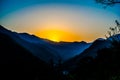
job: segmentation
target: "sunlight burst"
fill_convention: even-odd
[[[57,33],[55,32],[51,32],[53,33],[48,34],[48,39],[53,40],[51,41],[59,42],[59,37],[61,36]]]
[[[60,30],[56,30],[52,29],[54,30],[42,30],[38,32],[36,32],[36,35],[42,38],[48,39],[56,42],[65,41],[71,42],[76,40],[79,41],[81,40],[81,37],[79,35],[71,33],[72,32],[68,32]]]

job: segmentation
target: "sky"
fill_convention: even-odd
[[[104,9],[103,6],[104,5],[98,4],[93,0],[0,0],[0,24],[4,26],[4,27],[13,31],[20,32],[20,33],[25,32],[31,34],[33,34],[37,36],[55,41],[66,41],[70,42],[77,41],[85,41],[89,42],[101,37],[102,38],[104,38],[104,36],[109,29],[109,27],[113,27],[115,26],[115,22],[113,21],[117,20],[120,21],[120,11],[119,9],[120,5],[116,5],[111,7],[106,7],[108,8]]]

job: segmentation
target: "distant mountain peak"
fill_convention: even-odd
[[[0,26],[0,30],[6,30],[1,24]]]
[[[88,42],[82,41],[81,42],[81,43],[85,43],[86,44]]]
[[[106,39],[102,38],[98,38],[94,41],[104,41]]]
[[[23,32],[25,33],[18,33],[24,35],[28,35],[30,34]]]

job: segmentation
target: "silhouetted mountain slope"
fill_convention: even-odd
[[[12,79],[19,80],[34,80],[37,76],[37,78],[46,80],[46,79],[50,78],[51,70],[49,66],[43,61],[31,54],[31,52],[30,52],[21,46],[17,43],[9,36],[5,34],[0,32],[0,70],[1,76],[0,78],[3,80],[9,79],[7,78],[14,80]],[[1,29],[1,26],[0,29],[0,30],[4,30],[4,28]]]
[[[46,61],[49,61],[51,58],[56,61],[59,59],[60,59],[64,60],[62,61],[67,60],[81,53],[82,52],[91,45],[91,43],[81,42],[62,42],[56,43],[58,42],[53,42],[49,40],[44,39],[36,37],[37,36],[26,34],[27,33],[23,33],[19,34],[19,37],[24,40],[30,43],[31,45],[32,43],[31,47],[33,47],[33,51],[31,51],[35,54],[37,53],[38,55],[36,56],[43,56],[43,54],[40,53],[44,53],[45,56],[45,54],[46,53],[47,53],[46,55],[55,55],[50,57],[47,57],[47,59],[44,57],[41,58],[46,59]],[[49,52],[47,52],[40,52],[40,50],[42,47],[42,50],[47,51]],[[37,51],[34,51],[35,50]]]
[[[60,43],[55,42],[45,39],[39,38],[34,35],[31,35],[27,33],[19,33],[13,32],[4,28],[5,27],[0,26],[0,66],[1,80],[6,80],[9,76],[9,79],[22,80],[72,80],[110,80],[114,79],[119,80],[120,78],[120,62],[119,64],[120,58],[120,34],[117,34],[112,36],[107,39],[104,39],[100,38],[91,43],[87,43],[83,41],[81,42],[58,42]]]
[[[91,43],[81,42],[61,42],[52,46],[57,50],[60,55],[61,57],[62,55],[63,60],[67,60],[75,56],[80,54],[86,49],[89,47],[90,47]]]
[[[23,64],[24,64],[25,60],[27,62],[33,63],[32,62],[33,60],[33,62],[37,61],[40,62],[38,61],[44,62],[42,61],[36,57],[34,56],[27,50],[15,42],[14,41],[13,39],[12,39],[8,36],[1,33],[0,34],[0,50],[1,54],[0,52],[1,57],[0,55],[1,59],[0,57],[1,60],[2,58],[1,63],[6,64],[12,63],[19,64],[22,63]],[[17,61],[16,62],[14,59],[19,60]],[[22,62],[21,61],[24,61],[24,62]],[[20,63],[19,62],[18,61],[20,61],[20,62]]]
[[[36,36],[25,33],[19,33],[13,32],[4,28],[5,27],[0,26],[0,60],[0,64],[2,64],[1,68],[1,72],[3,75],[4,76],[8,76],[11,78],[9,79],[14,79],[19,78],[19,80],[27,79],[33,80],[34,78],[43,79],[45,80],[49,78],[52,79],[60,78],[61,77],[57,77],[61,75],[61,71],[56,74],[56,70],[54,73],[54,70],[50,67],[49,63],[50,64],[52,65],[55,63],[59,63],[60,60],[65,60],[75,56],[76,55],[80,53],[85,49],[92,45],[85,42],[62,42],[58,43],[36,37]],[[50,63],[52,63],[51,60],[53,60],[53,64]],[[58,69],[57,72],[59,70],[59,66],[58,65]],[[19,76],[19,73],[23,73],[21,74]],[[55,77],[52,76],[57,76]],[[47,64],[48,62],[49,64]],[[14,77],[15,75],[16,77]],[[12,72],[14,73],[11,73]]]
[[[47,62],[49,62],[50,59],[53,59],[56,64],[60,58],[62,60],[64,61],[69,59],[79,54],[89,47],[91,44],[92,43],[78,42],[61,42],[59,43],[53,42],[49,40],[44,39],[36,37],[36,36],[25,33],[21,33],[11,32],[11,31],[6,29],[1,26],[0,32],[7,35],[14,40],[14,42],[18,43],[20,45],[29,51],[35,56]]]
[[[27,50],[29,51],[35,56],[45,61],[49,61],[51,58],[56,59],[54,58],[58,59],[58,58],[54,53],[53,55],[53,51],[48,49],[47,47],[43,47],[45,46],[41,44],[41,45],[37,43],[35,44],[36,43],[31,43],[30,41],[28,38],[27,40],[28,37],[31,38],[32,39],[36,39],[32,37],[34,36],[28,35],[23,34],[26,35],[21,37],[18,33],[9,31],[10,30],[6,30],[6,29],[2,27],[2,30],[1,28],[0,32],[8,36],[14,40],[14,42],[18,43],[19,45],[23,47]],[[40,42],[43,40],[39,39],[39,43]],[[27,39],[24,38],[26,36],[29,36],[25,38]],[[28,40],[29,40],[29,41],[26,41]]]
[[[65,62],[65,66],[66,65],[70,67],[74,67],[72,68],[76,67],[76,64],[78,64],[80,60],[87,57],[96,58],[98,50],[105,48],[112,46],[111,45],[110,41],[100,38],[96,40],[92,43],[92,45],[86,49],[80,54],[73,58],[72,58]]]
[[[99,39],[95,40],[91,46],[78,56],[75,57],[64,63],[64,70],[68,72],[68,74],[72,76],[73,78],[71,79],[78,80],[120,80],[120,61],[119,63],[120,59],[120,34],[115,34],[117,35],[114,35],[105,40],[101,39]],[[95,56],[92,54],[96,54]],[[91,53],[92,52],[94,53]]]
[[[103,48],[110,47],[111,44],[110,41],[103,39],[98,39],[94,41],[93,44],[82,53],[81,52],[80,56],[86,56],[84,57],[89,56],[90,56],[94,58],[97,56],[97,51]]]

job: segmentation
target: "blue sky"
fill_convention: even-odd
[[[84,6],[88,6],[98,8],[104,8],[102,7],[103,5],[96,4],[94,0],[1,0],[0,4],[1,6],[0,5],[1,9],[1,12],[0,17],[4,17],[4,16],[17,10],[19,10],[25,7],[34,6],[32,5],[41,4],[48,4],[52,3],[65,4],[79,5]],[[113,12],[118,13],[119,16],[120,13],[119,8],[120,6],[118,5],[113,7],[111,7],[113,8],[109,7],[105,10],[109,10]]]
[[[80,39],[73,39],[74,41],[78,41],[82,40],[89,41],[95,40],[95,39],[100,37],[104,37],[104,36],[109,28],[110,27],[114,27],[115,25],[114,21],[116,20],[116,19],[120,21],[120,9],[119,11],[120,5],[115,5],[111,7],[108,6],[105,10],[103,7],[105,5],[98,4],[93,0],[3,0],[1,1],[0,2],[0,7],[1,11],[0,16],[0,24],[11,30],[19,32],[26,32],[32,34],[39,35],[37,36],[41,37],[40,32],[44,32],[45,29],[53,31],[62,30],[58,32],[64,32],[67,34],[66,32],[68,31],[68,33],[73,33],[80,37]]]

